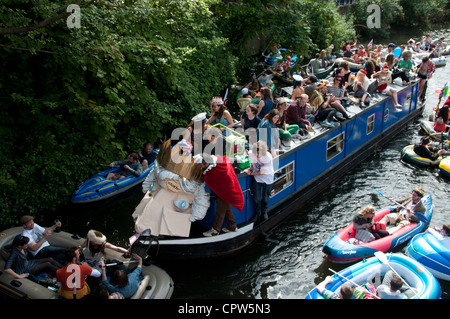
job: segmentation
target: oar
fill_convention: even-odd
[[[384,197],[390,201],[400,206],[405,209],[408,209],[405,206],[386,196],[380,192],[376,190],[372,189],[371,191],[375,192],[380,195]]]
[[[330,268],[329,269],[330,271],[346,280],[354,285],[366,290],[367,292],[378,299],[382,299],[380,297],[376,295],[371,292],[366,288],[359,285],[347,278]]]
[[[136,260],[131,260],[129,261],[119,262],[106,264],[105,267],[108,267],[121,265],[133,263],[139,262]]]
[[[76,299],[76,274],[74,274],[73,281],[74,281],[73,292],[73,299]]]
[[[393,268],[390,264],[386,256],[383,252],[379,251],[376,251],[374,255],[384,264],[388,266],[396,275],[400,277],[403,282],[405,283],[408,288],[412,290],[418,299],[421,299],[419,295],[417,294],[416,290],[409,285]]]

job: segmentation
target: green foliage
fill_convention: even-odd
[[[430,23],[430,18],[434,15],[438,14],[449,4],[449,0],[430,0],[426,1],[420,0],[400,0],[400,3],[405,13],[404,19],[398,24],[403,26],[410,27],[422,27],[420,28],[428,27]]]
[[[125,158],[128,153],[141,150],[143,142],[159,142],[168,137],[173,129],[187,125],[191,117],[201,111],[212,96],[223,94],[226,87],[235,80],[236,74],[247,69],[254,58],[246,48],[249,40],[260,38],[264,46],[286,47],[296,54],[306,58],[331,44],[340,47],[343,41],[354,36],[351,20],[343,19],[332,2],[305,0],[250,0],[233,2],[214,0],[101,0],[94,1],[46,0],[35,1],[14,0],[3,0],[0,9],[0,129],[0,192],[0,224],[14,223],[21,214],[54,210],[68,202],[72,193],[80,183],[100,169],[99,164]],[[69,28],[66,21],[70,13],[66,13],[67,5],[78,2],[81,8],[81,28]]]

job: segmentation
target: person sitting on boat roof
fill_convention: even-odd
[[[115,161],[109,164],[110,168],[117,167],[121,167],[121,170],[115,173],[108,173],[106,179],[119,179],[127,177],[132,175],[138,178],[142,174],[143,170],[142,164],[139,161],[139,155],[136,153],[131,153],[127,158],[127,160],[123,161]]]
[[[295,82],[294,89],[291,96],[291,100],[295,100],[299,98],[300,98],[301,95],[305,93],[305,91],[303,87],[303,81],[301,80]]]
[[[213,126],[220,123],[221,124],[220,128],[222,132],[226,137],[227,133],[225,127],[232,128],[234,127],[234,121],[230,113],[227,109],[221,97],[213,97],[210,102],[212,112],[212,116],[205,123]]]
[[[113,285],[107,277],[106,272],[106,268],[104,264],[101,265],[102,271],[102,284],[107,286],[109,292],[114,293],[116,292],[121,294],[125,298],[131,298],[135,294],[138,289],[142,279],[142,267],[143,263],[142,258],[138,255],[133,253],[132,256],[133,259],[138,261],[138,265],[134,270],[127,274],[127,271],[124,269],[116,269],[113,274],[112,278]]]
[[[236,103],[237,103],[241,112],[244,112],[247,106],[251,103],[252,99],[251,95],[248,89],[247,88],[243,88],[241,92],[241,96],[237,99]]]
[[[287,116],[287,111],[286,111],[288,98],[282,97],[277,101],[277,109],[279,112],[279,119],[276,125],[278,129],[280,138],[282,140],[290,140],[292,135],[292,134],[296,133],[299,129],[299,126],[296,124],[288,124],[286,120]]]
[[[312,95],[317,88],[317,78],[315,75],[311,75],[306,79],[305,83],[306,85],[304,88],[304,93],[307,94],[309,99],[310,99]]]
[[[100,271],[101,271],[100,265],[104,263],[104,259],[106,254],[104,249],[109,249],[126,254],[130,252],[124,248],[116,246],[108,242],[105,235],[100,232],[92,229],[88,231],[86,240],[80,245],[84,259],[84,261],[87,265]]]
[[[20,222],[24,229],[21,235],[29,238],[28,249],[33,257],[37,259],[52,257],[55,260],[61,264],[65,264],[66,259],[65,256],[65,249],[61,247],[56,247],[51,245],[47,240],[48,237],[52,235],[52,233],[56,228],[61,227],[61,222],[56,220],[55,225],[47,228],[44,228],[34,222],[34,217],[27,215],[21,217]]]
[[[426,210],[425,206],[421,200],[425,193],[424,189],[418,187],[413,189],[411,195],[403,199],[399,200],[391,200],[400,204],[393,213],[389,213],[382,218],[379,223],[386,225],[384,226],[391,225],[396,226],[386,231],[380,230],[377,232],[383,237],[387,235],[392,234],[396,231],[412,222],[416,223],[419,222],[419,218],[412,213],[417,213],[424,214]]]
[[[414,152],[415,153],[420,156],[432,160],[430,161],[434,161],[438,159],[441,155],[445,153],[445,149],[440,149],[432,145],[431,144],[431,139],[427,136],[423,136],[419,144],[415,144],[413,148]]]
[[[148,165],[152,164],[156,158],[157,154],[154,149],[152,143],[147,143],[144,145],[144,149],[141,154],[140,152],[139,155],[139,161],[141,162],[143,169],[144,170],[148,168]]]
[[[440,229],[435,227],[433,228],[428,228],[427,231],[434,235],[447,249],[450,249],[450,224],[444,224]]]
[[[19,279],[26,278],[30,275],[37,276],[44,272],[48,272],[54,276],[56,275],[56,270],[64,266],[52,258],[33,259],[29,260],[27,259],[29,238],[21,235],[17,235],[12,242],[12,249],[4,267],[5,272]]]
[[[240,211],[244,208],[244,199],[242,190],[231,163],[227,157],[217,157],[204,153],[194,156],[194,163],[200,166],[203,171],[205,184],[215,194],[216,204],[216,217],[210,229],[202,234],[206,237],[217,236],[222,228],[223,232],[234,232],[238,231],[231,205]],[[222,227],[225,219],[226,227]]]
[[[371,231],[373,224],[373,219],[375,215],[375,209],[372,205],[368,205],[357,212],[352,221],[353,225],[353,229],[355,230],[355,238],[364,243],[372,241],[376,239],[376,236]]]
[[[341,102],[344,98],[345,94],[345,90],[344,86],[343,75],[340,73],[338,73],[334,75],[332,85],[328,87],[328,94],[332,94],[331,99],[330,105],[343,115],[345,119],[349,119],[350,117]],[[342,120],[342,117],[339,117],[338,120]]]
[[[317,85],[317,89],[312,95],[310,100],[311,110],[315,117],[315,121],[323,122],[320,125],[327,127],[334,127],[334,124],[332,122],[337,111],[329,104],[332,102],[332,94],[328,94],[328,87],[331,85],[328,80],[320,80]]]
[[[241,117],[241,126],[244,131],[249,130],[247,129],[252,129],[256,130],[261,120],[257,115],[258,111],[258,108],[256,104],[250,103],[242,114]]]
[[[400,291],[403,285],[402,279],[391,270],[386,272],[386,273],[381,284],[377,288],[377,292],[378,296],[382,299],[402,299],[402,295]]]
[[[369,79],[367,77],[367,72],[365,69],[361,69],[357,74],[353,84],[354,97],[358,99],[360,102],[361,109],[363,105],[368,106],[370,103],[371,99],[368,90],[370,83]]]
[[[260,85],[257,79],[256,74],[252,72],[251,75],[251,81],[244,87],[248,89],[250,93],[257,92],[260,90]]]
[[[278,150],[280,145],[279,133],[276,124],[280,118],[278,109],[272,109],[259,124],[257,130],[257,140],[264,140],[267,144],[272,155],[272,156],[276,156],[276,150]]]
[[[392,75],[392,80],[394,80],[398,77],[402,77],[403,85],[408,85],[409,83],[409,78],[406,73],[413,71],[413,64],[411,60],[412,56],[412,51],[408,50],[407,50],[403,52],[402,56],[403,58],[398,62],[396,71],[395,69]]]
[[[395,48],[396,47],[394,43],[390,43],[387,47],[388,48],[383,49],[380,53],[380,61],[384,63],[388,54],[393,53],[393,52]]]
[[[310,131],[314,123],[315,117],[311,114],[307,114],[307,108],[311,107],[307,104],[309,99],[307,94],[302,94],[298,100],[292,101],[286,113],[286,122],[291,125],[295,124],[299,126],[300,129],[299,134],[306,135],[308,131]]]
[[[251,164],[251,167],[244,170],[245,173],[254,177],[251,187],[253,195],[255,211],[255,215],[256,221],[262,217],[264,220],[268,220],[267,207],[274,178],[273,158],[268,149],[267,144],[263,141],[259,141],[251,146],[253,147],[249,152],[248,157]]]
[[[327,289],[326,288],[327,285],[333,281],[332,277],[331,276],[327,276],[316,288],[319,293],[320,294],[326,299],[352,299],[354,291],[354,288],[346,284],[341,284],[339,295],[338,294]]]
[[[83,264],[78,264],[80,256],[80,247],[70,247],[65,250],[67,265],[64,267],[56,271],[56,278],[59,283],[61,283],[61,287],[59,291],[60,296],[66,299],[80,299],[90,294],[91,290],[86,281],[86,277],[89,276],[97,278],[101,276],[101,273],[97,270]]]
[[[257,114],[260,119],[262,119],[273,109],[274,105],[272,94],[272,92],[267,88],[262,88],[260,92],[262,96],[260,102],[259,100],[258,109],[258,114]]]
[[[383,64],[381,71],[377,72],[372,75],[372,79],[378,78],[378,87],[377,89],[378,93],[384,94],[392,97],[392,104],[394,112],[402,111],[401,110],[402,106],[398,102],[398,97],[397,92],[398,91],[393,88],[388,87],[388,84],[392,82],[392,75],[387,64]]]

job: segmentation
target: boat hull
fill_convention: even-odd
[[[406,251],[407,255],[416,260],[431,272],[437,278],[450,281],[450,250],[443,245],[434,235],[426,231],[425,233],[416,235],[409,243]]]
[[[415,260],[402,254],[387,254],[386,256],[390,266],[412,287],[416,289],[418,295],[411,294],[411,298],[401,295],[404,299],[439,299],[441,295],[441,288],[439,283],[433,275],[422,265]],[[359,285],[369,282],[377,281],[379,275],[384,276],[390,269],[388,265],[384,265],[377,257],[371,257],[355,264],[339,272],[339,275],[333,275],[333,281],[325,287],[326,289],[338,293],[340,288],[343,284],[354,286],[350,281]],[[324,299],[315,287],[304,299]],[[407,287],[404,283],[402,289]]]
[[[355,245],[349,242],[349,239],[354,238],[355,232],[351,224],[342,229],[332,236],[324,245],[322,250],[330,261],[337,263],[348,263],[360,260],[372,256],[378,251],[386,252],[395,248],[407,242],[417,234],[425,230],[431,219],[433,213],[432,200],[431,196],[426,195],[422,200],[426,208],[425,214],[416,214],[420,220],[418,223],[412,223],[403,227],[391,235],[370,242]],[[382,219],[385,215],[391,213],[394,207],[388,207],[377,212],[373,220],[377,222]]]

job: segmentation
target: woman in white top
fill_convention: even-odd
[[[252,190],[254,197],[255,215],[258,220],[262,215],[264,219],[268,219],[267,208],[270,194],[274,180],[273,158],[270,152],[268,152],[268,145],[263,141],[259,141],[254,143],[250,151],[248,156],[251,163],[251,167],[244,170],[246,174],[254,176],[254,180],[252,183]]]

